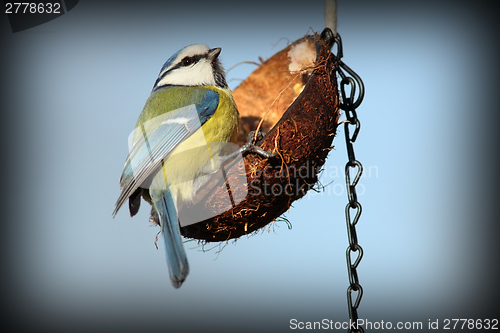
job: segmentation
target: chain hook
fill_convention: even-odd
[[[357,312],[363,293],[363,289],[360,285],[357,272],[357,268],[363,256],[363,249],[358,243],[358,239],[356,231],[356,226],[361,215],[362,211],[362,207],[357,198],[356,187],[361,177],[363,170],[362,164],[355,157],[353,144],[356,140],[360,130],[360,122],[357,116],[356,109],[360,105],[364,98],[364,84],[360,77],[348,66],[342,61],[343,55],[342,39],[338,33],[334,36],[334,42],[332,46],[336,44],[336,52],[335,56],[338,64],[336,71],[341,78],[340,87],[341,102],[339,104],[340,109],[345,111],[347,120],[344,124],[346,145],[348,157],[348,161],[345,168],[346,188],[348,203],[345,209],[346,223],[347,228],[349,245],[346,251],[347,266],[349,281],[349,286],[347,289],[347,298],[349,317],[351,322],[356,324],[354,329],[350,325],[349,332],[364,332],[363,327],[357,325],[358,316]],[[326,28],[321,35],[326,41],[330,42],[333,34],[330,29]],[[350,168],[357,168],[356,174],[352,182],[351,182]],[[349,126],[355,126],[352,136],[350,135]],[[351,219],[351,210],[356,210],[353,220]],[[357,253],[357,256],[353,263],[352,253]],[[348,85],[350,89],[349,94],[347,92]]]
[[[352,108],[355,109],[361,104],[364,98],[364,84],[360,76],[342,61],[343,55],[343,48],[341,36],[337,33],[334,38],[334,45],[336,45],[337,52],[336,52],[335,56],[338,62],[338,69],[337,71],[343,80],[347,78],[356,82],[355,86],[353,83],[353,87],[358,86],[359,90],[358,96],[354,100],[354,94],[351,94],[351,98]],[[340,105],[340,109],[347,111],[346,110],[344,103],[345,100],[343,95]],[[322,36],[327,36],[328,34],[324,31],[328,29],[333,34],[330,29],[326,28],[322,33]],[[351,75],[349,78],[347,74]],[[341,89],[342,87],[342,82],[341,83]]]

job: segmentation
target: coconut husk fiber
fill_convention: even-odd
[[[181,227],[181,232],[183,236],[208,242],[226,241],[252,233],[272,222],[289,209],[292,203],[306,194],[318,180],[318,175],[332,146],[339,120],[339,105],[336,72],[337,59],[330,51],[333,39],[315,34],[298,40],[263,63],[244,81],[232,93],[240,114],[240,129],[238,141],[241,146],[246,141],[249,131],[256,130],[259,126],[265,137],[255,143],[265,150],[278,153],[275,157],[264,158],[252,153],[245,155],[242,162],[226,169],[226,180],[215,186],[204,199],[196,205],[204,205],[205,209],[219,209],[227,199],[229,190],[231,198],[243,194],[244,199],[219,215],[197,223]],[[301,43],[306,43],[315,52],[316,60],[301,71],[290,71],[290,49]],[[244,186],[229,187],[230,179],[245,176],[247,181]]]

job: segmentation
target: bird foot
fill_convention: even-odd
[[[239,155],[243,156],[250,153],[256,154],[264,158],[269,158],[273,157],[277,155],[277,153],[273,153],[265,150],[258,146],[254,142],[254,137],[255,131],[251,131],[248,135],[247,142],[243,146],[222,158],[220,164],[225,164],[231,161]],[[263,136],[262,132],[259,132],[257,136],[257,140],[261,139]]]
[[[276,156],[277,154],[275,151],[274,153],[265,150],[254,143],[254,137],[256,141],[260,140],[263,138],[263,134],[260,130],[255,137],[255,131],[252,131],[248,134],[247,141],[242,147],[240,147],[239,151],[243,155],[250,153],[256,154],[264,158],[270,158]]]

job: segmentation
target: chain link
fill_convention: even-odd
[[[348,202],[345,212],[349,245],[346,251],[346,256],[349,284],[347,291],[347,299],[350,322],[348,332],[364,332],[363,327],[357,325],[358,315],[357,311],[363,294],[363,289],[359,282],[357,271],[358,266],[363,256],[363,249],[358,243],[356,227],[362,212],[362,207],[357,198],[356,186],[360,180],[363,170],[362,164],[356,159],[353,144],[355,142],[360,130],[360,122],[357,116],[356,108],[361,104],[364,96],[364,86],[360,77],[341,60],[343,53],[342,43],[340,35],[337,33],[335,37],[335,43],[337,46],[337,57],[339,64],[337,71],[341,78],[340,87],[341,99],[340,108],[345,111],[346,117],[344,124],[344,129],[348,160],[345,169],[346,187]],[[351,176],[351,171],[356,171],[354,178],[353,180]],[[353,126],[354,130],[351,137],[350,130]],[[356,87],[359,91],[356,99]],[[346,89],[350,89],[349,94]]]

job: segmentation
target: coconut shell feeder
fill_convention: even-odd
[[[244,81],[232,93],[240,113],[240,131],[237,140],[240,146],[245,142],[250,131],[261,130],[265,136],[255,143],[266,150],[277,153],[275,157],[265,159],[255,154],[245,154],[243,162],[226,169],[226,181],[216,185],[198,205],[204,205],[205,209],[220,209],[222,198],[227,196],[228,188],[235,197],[238,191],[247,191],[244,199],[219,215],[197,223],[181,227],[181,232],[184,237],[210,242],[226,241],[250,234],[272,222],[289,209],[292,203],[306,194],[318,180],[318,175],[332,146],[339,120],[339,103],[336,70],[338,66],[338,60],[330,51],[333,44],[333,35],[327,31],[321,34],[308,35],[298,40],[263,63]],[[248,183],[243,187],[229,188],[226,183],[231,183],[231,179],[245,175]]]

